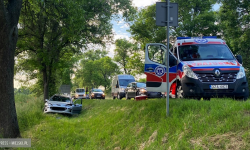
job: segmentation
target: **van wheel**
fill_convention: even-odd
[[[182,86],[179,84],[178,84],[176,88],[176,98],[182,98],[180,99],[184,98],[185,98],[185,97]]]

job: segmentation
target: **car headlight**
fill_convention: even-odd
[[[91,96],[94,96],[94,93],[92,93]]]
[[[140,92],[143,93],[148,92],[144,89],[141,89]]]
[[[194,79],[198,79],[196,75],[189,66],[185,65],[183,67],[184,76],[185,75],[189,77]]]
[[[245,76],[245,72],[243,67],[241,65],[239,72],[238,71],[236,79],[239,79],[244,77]]]
[[[105,96],[104,92],[102,95]]]

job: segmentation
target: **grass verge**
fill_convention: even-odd
[[[170,99],[170,116],[166,117],[166,99],[150,99],[145,101],[123,100],[83,100],[83,109],[81,114],[70,117],[57,114],[42,114],[41,109],[42,105],[38,102],[32,103],[26,106],[17,106],[19,124],[23,138],[31,138],[32,142],[32,148],[37,149],[113,149],[117,150],[122,149],[146,149],[150,150],[155,149],[232,149],[250,149],[250,101],[243,102],[235,101],[228,99],[213,99],[209,101],[184,100],[180,99]]]

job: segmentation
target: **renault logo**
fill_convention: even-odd
[[[217,77],[220,76],[220,71],[219,70],[215,70],[215,74]]]

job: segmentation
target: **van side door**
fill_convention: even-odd
[[[165,92],[167,91],[166,78],[166,70],[167,58],[166,60],[167,55],[166,54],[167,48],[165,45],[158,43],[150,43],[146,45],[145,55],[145,59],[144,72],[147,75],[146,80],[147,91],[160,92]],[[169,52],[169,83],[170,83],[169,87],[171,87],[171,85],[176,79],[176,72],[177,58],[171,53],[173,52]]]

